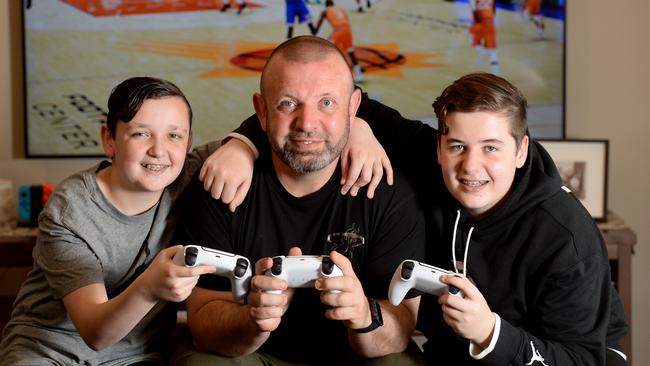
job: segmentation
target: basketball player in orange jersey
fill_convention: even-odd
[[[357,83],[362,81],[362,69],[358,62],[354,53],[353,41],[351,27],[347,13],[344,8],[335,5],[333,0],[326,0],[324,9],[321,14],[315,29],[316,34],[326,19],[332,28],[332,33],[328,39],[345,55],[348,55],[353,70],[354,80]]]
[[[525,0],[522,8],[522,12],[525,19],[530,20],[534,25],[536,29],[537,33],[537,37],[541,39],[544,33],[545,25],[543,16],[540,11],[541,9],[541,0]]]
[[[469,2],[473,16],[473,23],[470,28],[470,32],[472,35],[472,44],[476,49],[478,53],[478,63],[482,61],[483,54],[487,49],[490,59],[491,72],[497,76],[499,68],[496,39],[496,30],[494,22],[496,7],[495,0],[470,0]]]

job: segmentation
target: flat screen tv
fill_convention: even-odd
[[[177,84],[185,93],[193,107],[195,117],[193,128],[195,144],[221,137],[253,113],[252,94],[258,90],[260,71],[270,51],[287,38],[286,2],[279,0],[23,0],[26,131],[26,156],[31,157],[85,157],[102,155],[99,129],[107,114],[106,103],[111,89],[122,80],[133,76],[146,75],[164,78]],[[474,47],[471,35],[474,14],[468,1],[413,0],[335,0],[349,18],[353,41],[353,53],[361,69],[359,86],[372,97],[400,111],[403,115],[435,125],[431,103],[446,85],[467,72],[482,71],[498,73],[522,89],[529,101],[529,121],[533,138],[564,138],[565,30],[565,1],[543,0],[539,13],[525,11],[524,1],[497,1],[494,12],[495,48],[481,40],[481,47]],[[325,0],[310,0],[306,5],[314,27],[325,7]],[[310,34],[309,21],[302,23],[296,18],[292,35]],[[333,28],[326,20],[317,32],[319,36],[330,37]]]

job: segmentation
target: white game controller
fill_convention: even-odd
[[[248,292],[250,281],[252,274],[250,262],[247,258],[230,253],[195,245],[187,245],[180,249],[174,257],[174,263],[190,267],[201,265],[212,265],[216,267],[216,271],[213,274],[219,275],[230,278],[233,297],[236,301],[242,300]]]
[[[343,276],[341,269],[333,263],[329,256],[315,256],[305,255],[303,256],[279,256],[273,257],[273,265],[265,274],[269,276],[286,280],[288,284],[288,288],[302,288],[313,287],[315,280],[324,277],[330,277]],[[267,292],[276,294],[283,292],[280,290],[270,290]],[[331,292],[340,292],[336,290]]]
[[[463,296],[462,291],[453,286],[442,283],[439,278],[442,275],[446,275],[461,276],[453,272],[412,260],[405,260],[396,268],[389,287],[389,299],[392,304],[396,306],[401,303],[409,290],[414,289],[427,293],[439,296],[447,292],[455,296]]]

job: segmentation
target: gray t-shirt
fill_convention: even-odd
[[[94,351],[86,345],[66,312],[62,299],[68,293],[91,284],[101,283],[105,285],[109,298],[116,296],[138,276],[145,264],[149,264],[159,251],[169,245],[179,213],[172,206],[203,160],[217,147],[216,143],[197,148],[186,160],[184,169],[178,179],[164,191],[158,204],[145,213],[135,216],[124,215],[107,200],[97,185],[96,173],[110,163],[104,162],[92,168],[75,174],[59,184],[39,217],[39,235],[33,252],[34,266],[18,293],[10,321],[4,330],[0,350],[0,365],[126,365],[140,361],[163,361],[162,356],[175,321],[176,304],[160,301],[128,335],[112,346],[100,351]]]

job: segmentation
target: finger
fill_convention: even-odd
[[[259,321],[264,320],[281,318],[283,314],[283,308],[276,306],[262,306],[258,307],[251,307],[250,312],[252,318]]]
[[[444,275],[440,277],[442,283],[444,283],[456,287],[462,291],[466,297],[468,296],[472,296],[478,291],[474,285],[465,277],[458,276],[452,275]]]
[[[259,305],[267,307],[282,307],[287,304],[288,298],[286,294],[276,294],[265,292],[261,292],[259,298]]]
[[[377,163],[373,165],[372,176],[371,180],[368,186],[367,192],[367,196],[370,200],[374,197],[374,193],[376,188],[382,179],[383,169],[382,165],[379,163]]]
[[[164,249],[159,254],[171,260],[175,257],[175,255],[183,250],[183,245],[178,244]]]
[[[204,190],[206,191],[210,191],[212,186],[214,182],[214,175],[210,174],[208,174],[208,175],[204,177],[204,179],[199,178],[203,182]]]
[[[220,199],[222,192],[224,184],[222,180],[214,180],[213,182],[212,180],[212,184],[210,187],[206,187],[206,190],[209,190],[213,199]]]
[[[289,256],[298,256],[302,255],[302,251],[301,248],[297,247],[293,246],[295,247],[290,248],[290,249],[288,253]]]
[[[356,308],[352,307],[335,307],[327,310],[325,313],[325,318],[332,320],[350,320],[360,316]]]
[[[341,177],[340,184],[344,186],[345,186],[347,174],[348,173],[349,161],[349,149],[346,144],[346,147],[342,150],[341,155],[341,173],[342,171]],[[346,193],[340,192],[344,195]]]
[[[355,181],[355,186],[362,187],[368,184],[371,180],[373,173],[373,165],[375,164],[365,164],[362,168],[361,172],[356,182]]]
[[[237,187],[232,184],[230,184],[226,182],[225,184],[224,182],[223,188],[221,192],[221,200],[224,204],[228,204],[233,200],[236,193]]]
[[[202,181],[203,181],[207,173],[208,168],[207,165],[208,164],[202,164],[199,174],[199,180]]]
[[[341,194],[347,194],[349,191],[351,195],[356,196],[356,192],[358,191],[358,187],[353,186],[357,181],[362,169],[362,164],[357,161],[360,159],[356,159],[351,162],[350,166],[346,175],[346,182],[343,186],[341,190]],[[353,192],[354,189],[354,194],[352,194]]]
[[[344,276],[348,276],[356,278],[356,275],[351,264],[351,263],[347,257],[341,254],[336,251],[332,251],[330,254],[330,258],[331,258],[333,263],[337,265],[341,270]]]
[[[383,156],[385,157],[382,160],[382,164],[386,174],[386,178],[387,184],[392,186],[394,181],[393,178],[394,177],[393,172],[392,164],[387,156]]]
[[[269,269],[270,269],[273,264],[273,260],[269,257],[265,257],[260,259],[255,263],[255,274],[260,275],[264,275],[265,272]]]
[[[217,267],[210,265],[200,265],[198,266],[187,268],[191,270],[190,271],[186,277],[197,277],[201,275],[209,273],[213,273],[217,271]]]
[[[351,293],[345,292],[336,291],[344,287],[335,285],[331,282],[327,285],[323,284],[321,285],[322,289],[318,289],[322,291],[320,297],[322,303],[329,306],[337,307],[350,306],[354,304],[355,295]],[[336,292],[332,292],[333,289]]]
[[[234,213],[236,209],[243,201],[247,195],[249,189],[251,184],[251,179],[247,179],[239,186],[235,195],[233,199],[230,203],[229,206],[230,211]]]

